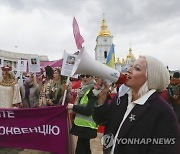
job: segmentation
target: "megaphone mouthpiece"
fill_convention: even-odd
[[[116,84],[121,84],[125,83],[125,82],[127,78],[125,74],[120,73],[120,75],[117,81],[116,80]]]

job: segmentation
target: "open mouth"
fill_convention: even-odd
[[[131,76],[130,76],[127,74],[125,74],[127,78],[128,79],[132,79]]]

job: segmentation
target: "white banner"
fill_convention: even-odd
[[[31,57],[28,61],[28,66],[29,72],[40,72],[40,62],[39,57]]]
[[[20,72],[26,72],[27,70],[27,60],[18,60],[17,71]]]
[[[4,59],[4,57],[0,57],[0,67],[3,67]]]
[[[4,63],[4,57],[0,57],[0,76],[2,76],[2,71],[1,67],[3,67]]]
[[[71,54],[64,52],[63,61],[62,67],[61,74],[62,75],[66,76],[71,77],[71,74],[73,73],[71,73],[73,69],[77,55]],[[76,75],[75,78],[77,78]]]

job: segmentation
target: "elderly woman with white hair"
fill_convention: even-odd
[[[108,85],[105,85],[105,89],[98,95],[98,101],[95,107],[93,117],[96,123],[101,125],[105,125],[105,133],[102,139],[103,143],[104,153],[119,154],[174,154],[178,153],[178,140],[179,128],[178,123],[172,108],[168,103],[159,96],[159,92],[163,91],[167,87],[169,83],[169,73],[166,67],[157,59],[153,57],[149,56],[140,56],[135,62],[132,67],[129,68],[127,72],[127,81],[126,79],[125,84],[128,88],[124,95],[120,92],[112,101],[109,106],[106,100],[108,88]]]

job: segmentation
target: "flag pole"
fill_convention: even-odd
[[[73,142],[74,144],[73,137],[69,132],[72,126],[71,117],[70,118],[70,113],[68,110],[67,125],[67,130],[68,134],[67,139],[68,137],[67,149],[67,153],[70,154],[74,154],[75,149],[74,146]],[[63,106],[65,104],[65,100],[67,93],[67,88],[64,92],[62,104]],[[66,85],[67,87],[70,81],[70,77],[68,76],[67,78]]]
[[[63,97],[62,105],[66,104],[65,103],[65,99],[67,94],[67,89],[65,89]],[[67,78],[66,85],[67,86],[68,86],[70,79],[69,75]]]

